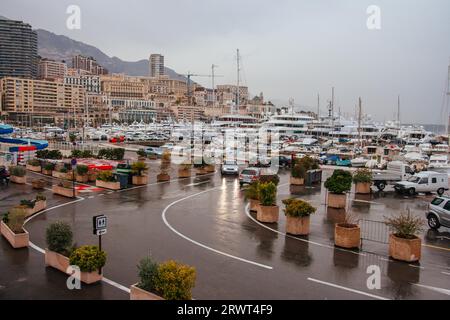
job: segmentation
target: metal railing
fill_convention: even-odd
[[[389,239],[390,229],[384,222],[380,221],[369,220],[361,219],[358,221],[361,228],[361,247],[364,241],[370,241],[385,244],[389,244]]]

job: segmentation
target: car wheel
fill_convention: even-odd
[[[383,191],[384,190],[386,186],[385,182],[380,182],[376,185],[379,191]]]
[[[443,195],[445,191],[444,188],[440,188],[437,190],[437,194],[440,196],[442,196]]]
[[[410,196],[414,196],[415,194],[415,189],[414,188],[410,188],[409,190],[408,188],[408,193]]]
[[[440,228],[440,223],[438,219],[434,214],[430,214],[428,217],[428,224],[431,229],[436,230]]]

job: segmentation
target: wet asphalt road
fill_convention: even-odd
[[[388,245],[371,241],[363,241],[363,250],[358,253],[335,248],[333,244],[334,223],[342,219],[342,211],[326,209],[324,187],[289,189],[288,174],[282,172],[278,196],[280,208],[280,222],[274,225],[263,225],[254,221],[254,215],[246,212],[246,202],[235,177],[221,177],[219,173],[154,185],[157,164],[152,161],[150,185],[112,193],[104,191],[81,194],[84,200],[54,209],[36,217],[26,225],[32,242],[41,248],[45,248],[45,227],[58,219],[72,224],[77,245],[97,244],[97,237],[92,234],[92,215],[103,214],[108,215],[108,232],[103,238],[103,248],[108,254],[108,260],[103,272],[107,278],[127,287],[137,281],[136,265],[141,258],[148,255],[159,261],[173,259],[197,267],[197,281],[193,294],[196,299],[448,299],[450,293],[438,289],[450,290],[450,231],[442,227],[439,233],[425,232],[422,262],[416,266],[388,260]],[[382,221],[384,216],[409,208],[414,214],[423,215],[432,196],[419,196],[413,200],[387,192],[364,196],[350,195],[349,209],[361,219]],[[310,202],[319,209],[311,220],[311,234],[307,239],[284,236],[285,218],[282,212],[281,200],[290,196],[292,192]],[[23,193],[31,191],[31,187],[13,185],[2,193],[0,211],[18,202]],[[365,272],[371,264],[381,268],[381,290],[369,290],[365,284],[369,275]],[[108,288],[119,291],[117,297],[105,289],[105,293],[93,292],[90,287],[86,289],[93,298],[123,298],[124,292],[113,287]],[[50,207],[72,201],[47,193]],[[22,295],[19,289],[15,293],[17,298],[33,296],[33,290],[27,295]],[[0,249],[5,253],[4,243]],[[49,273],[43,269],[40,273]]]

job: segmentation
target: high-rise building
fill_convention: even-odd
[[[25,23],[0,17],[0,78],[8,76],[27,78],[36,78],[37,76],[38,55],[37,42],[37,33],[33,31],[30,25]]]
[[[43,59],[39,61],[38,68],[38,78],[41,79],[46,79],[50,80],[57,79],[63,79],[67,72],[67,67],[65,63],[64,62],[60,62],[47,59]]]
[[[157,77],[162,76],[165,74],[164,67],[164,56],[160,54],[151,54],[149,60],[149,73],[150,77]]]
[[[98,64],[96,60],[92,57],[86,57],[81,55],[77,55],[72,57],[72,68],[79,70],[89,71],[88,72],[94,75],[104,75],[108,74],[108,70]]]

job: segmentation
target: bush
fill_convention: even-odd
[[[276,199],[277,189],[276,185],[272,182],[267,182],[269,183],[260,183],[258,188],[259,192],[258,192],[260,203],[263,206],[272,206],[276,205]]]
[[[157,292],[162,295],[163,298],[167,300],[189,300],[193,297],[191,291],[195,285],[196,275],[195,268],[186,265],[180,264],[175,261],[167,261],[167,262],[160,264],[158,268],[158,274],[155,285]]]
[[[59,172],[62,173],[68,173],[68,169],[65,167],[63,167],[59,169]]]
[[[61,222],[56,222],[49,225],[46,230],[46,242],[49,250],[65,255],[66,255],[70,252],[72,245],[73,234],[71,228],[67,223]]]
[[[106,253],[100,250],[98,246],[82,246],[82,247],[75,249],[70,256],[70,265],[75,265],[79,267],[82,272],[92,272],[101,269],[105,265],[106,261]]]
[[[245,196],[246,199],[257,200],[259,200],[259,183],[257,182],[253,182],[246,188],[244,192]]]
[[[26,174],[26,169],[22,166],[14,166],[10,168],[11,174],[11,175],[19,177],[24,177]]]
[[[58,150],[53,150],[43,149],[45,150],[40,150],[36,151],[36,157],[40,159],[49,159],[56,160],[61,159],[63,158],[62,153]]]
[[[385,224],[393,229],[395,236],[406,239],[412,239],[416,238],[419,233],[423,231],[424,222],[422,218],[413,216],[408,209],[408,212],[403,212],[396,216],[392,217],[385,217]]]
[[[88,173],[89,169],[88,166],[84,165],[77,165],[76,167],[76,171],[77,175],[84,176]]]
[[[115,180],[115,178],[112,172],[113,171],[107,170],[103,170],[98,173],[97,178],[98,180],[106,182],[114,182]]]
[[[148,169],[147,165],[143,162],[139,162],[141,161],[137,162],[136,162],[131,165],[132,173],[139,176],[142,176],[144,171],[145,171]]]
[[[6,217],[2,218],[5,220],[3,220],[14,233],[17,234],[23,233],[23,226],[26,216],[26,207],[22,206],[19,206],[11,208],[10,212],[6,214]]]
[[[83,152],[82,150],[81,157],[82,158],[93,158],[94,156],[93,152],[90,150],[84,150]]]
[[[84,150],[84,151],[76,149],[74,150],[72,150],[71,157],[72,158],[91,158],[93,157],[93,153],[89,150]]]
[[[360,168],[362,169],[358,169],[353,175],[353,182],[356,183],[371,183],[372,181],[372,171],[366,168]]]
[[[171,159],[171,152],[166,150],[162,155],[161,159],[160,170],[161,174],[167,174],[170,167]]]
[[[280,179],[278,175],[276,174],[274,175],[261,175],[259,179],[259,182],[262,183],[272,182],[273,183],[277,186],[279,183]]]
[[[337,194],[341,194],[346,192],[350,190],[351,188],[352,180],[352,176],[350,172],[339,169],[338,169],[333,172],[332,176],[327,179],[324,185],[326,189],[328,189],[329,192]]]
[[[36,196],[35,200],[38,201],[46,201],[46,196],[41,193],[38,193]]]
[[[148,257],[141,260],[138,266],[138,273],[139,279],[138,287],[149,292],[156,292],[156,284],[158,273],[158,263],[154,262],[150,257]]]
[[[102,159],[113,160],[123,160],[124,155],[125,153],[125,149],[121,148],[107,148],[105,149],[100,149],[98,153],[98,158]]]
[[[53,171],[55,168],[55,164],[51,163],[45,163],[44,167],[42,168],[45,170],[49,171]]]
[[[299,199],[291,198],[292,199],[287,199],[283,200],[283,204],[286,206],[284,211],[286,216],[295,217],[305,217],[316,212],[316,209],[307,202]]]
[[[147,154],[144,149],[138,149],[140,150],[136,151],[136,154],[140,157],[146,157],[147,155]]]
[[[319,169],[319,166],[316,160],[308,156],[306,156],[299,159],[296,159],[292,167],[291,172],[291,176],[295,178],[301,178],[305,179],[307,171]]]
[[[32,166],[39,166],[41,165],[39,160],[37,159],[32,159],[30,160],[26,163]]]
[[[35,200],[21,200],[20,203],[20,205],[26,207],[30,208],[34,208],[35,204]]]

